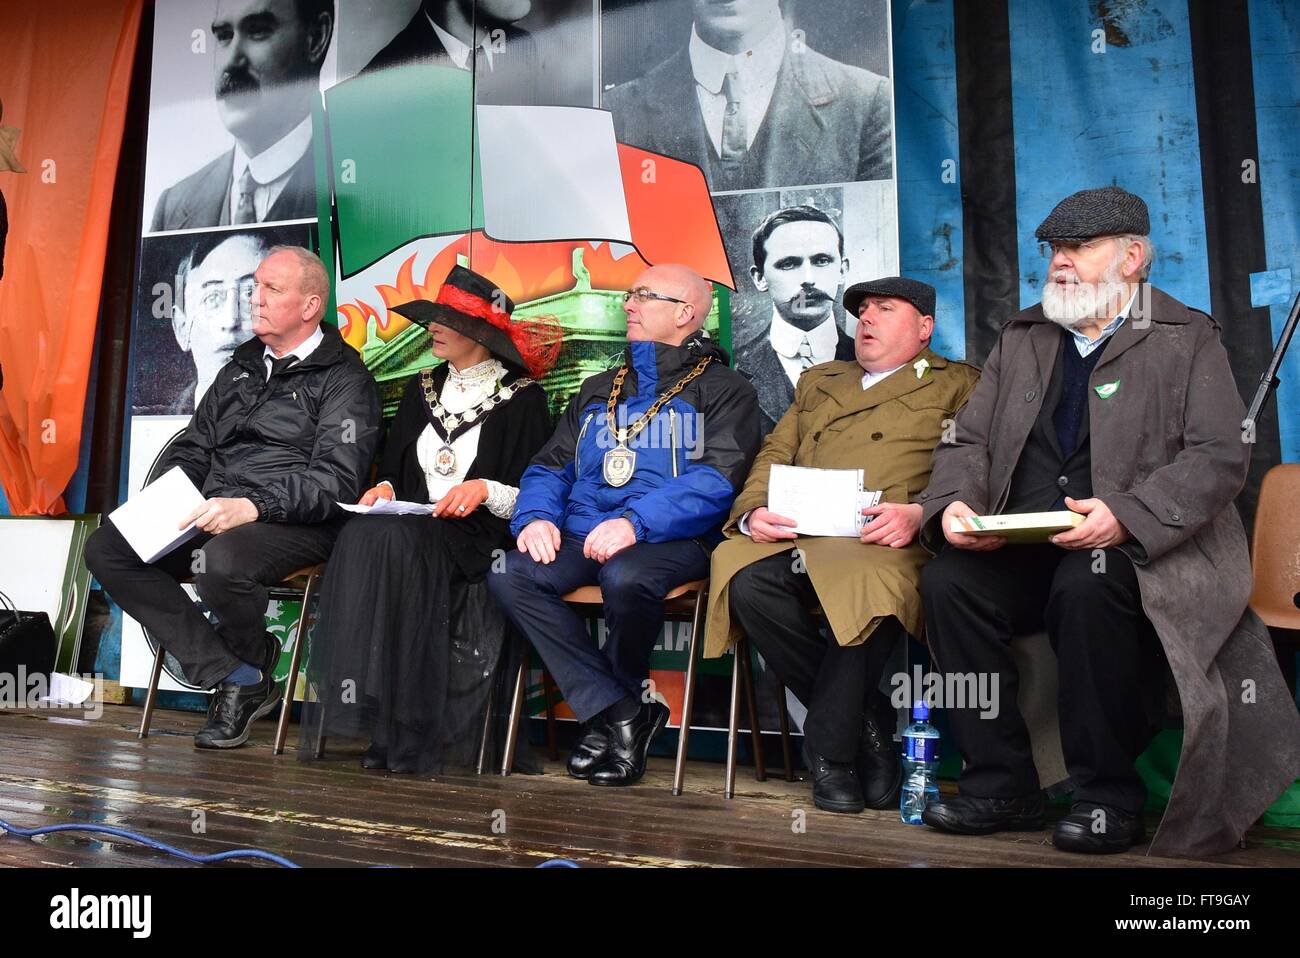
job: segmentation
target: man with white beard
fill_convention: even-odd
[[[1073,805],[1053,830],[1056,847],[1077,852],[1121,852],[1143,840],[1146,788],[1134,765],[1172,701],[1180,703],[1185,736],[1176,781],[1151,851],[1158,854],[1204,855],[1229,850],[1300,769],[1300,724],[1261,623],[1247,607],[1252,583],[1244,530],[1232,502],[1245,480],[1250,451],[1239,429],[1244,412],[1214,320],[1145,282],[1152,263],[1148,210],[1142,199],[1115,186],[1081,191],[1060,202],[1035,232],[1050,263],[1041,303],[1008,319],[968,402],[956,416],[954,436],[936,447],[929,486],[918,498],[923,507],[920,542],[937,555],[922,571],[921,591],[929,648],[945,674],[995,676],[1000,710],[993,716],[945,703],[954,742],[964,760],[959,794],[926,807],[924,823],[960,835],[1043,828],[1043,792],[1033,760],[1028,729],[1017,706],[1018,676],[1009,648],[1012,637],[1045,629],[1056,653],[1061,751],[1073,790]],[[958,516],[1067,510],[1085,515],[1084,522],[1039,544],[1008,545],[1004,538],[966,536],[952,529]]]

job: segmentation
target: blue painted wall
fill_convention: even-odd
[[[1259,148],[1258,173],[1263,205],[1268,277],[1255,277],[1253,306],[1269,306],[1274,343],[1278,338],[1292,301],[1300,289],[1300,4],[1292,0],[1250,0],[1251,61],[1256,103],[1257,135]],[[1277,395],[1283,461],[1300,461],[1300,339],[1294,341],[1279,376],[1281,383]]]

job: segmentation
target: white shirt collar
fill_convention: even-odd
[[[426,15],[432,27],[454,64],[461,69],[466,70],[470,69],[471,47],[442,28],[426,11]],[[488,66],[492,69],[492,54],[490,45],[484,42],[482,46],[485,52]]]
[[[312,136],[312,116],[308,115],[291,131],[274,144],[256,156],[250,158],[239,144],[235,144],[233,178],[236,188],[246,168],[250,169],[253,177],[259,184],[264,186],[287,175],[311,146]]]
[[[734,69],[748,79],[759,81],[776,77],[783,59],[786,39],[784,22],[778,18],[767,35],[751,49],[735,55],[724,53],[701,39],[693,24],[688,50],[695,80],[710,93],[718,94],[722,91],[725,75]]]
[[[862,380],[862,389],[866,390],[893,374],[908,364],[906,362],[889,370],[878,372],[865,371]]]
[[[773,348],[779,355],[789,359],[797,358],[803,338],[807,336],[815,362],[821,362],[833,359],[838,343],[838,332],[833,313],[817,327],[806,332],[786,321],[774,308],[769,335],[769,340]]]
[[[323,332],[318,325],[314,333],[292,350],[285,354],[285,356],[292,355],[296,356],[300,362],[306,359],[320,345],[324,338]],[[267,362],[268,374],[270,369],[270,362],[277,358],[269,345],[264,345],[264,358]]]
[[[1073,329],[1068,330],[1080,355],[1086,357],[1101,347],[1112,334],[1117,330],[1127,317],[1136,299],[1138,292],[1136,288],[1125,305],[1111,322],[1102,328],[1100,335],[1094,340]]]

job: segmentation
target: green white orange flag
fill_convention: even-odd
[[[616,142],[611,113],[593,108],[534,106],[473,106],[471,79],[465,71],[426,65],[365,74],[341,83],[326,93],[326,117],[340,261],[344,277],[352,275],[416,238],[480,230],[499,242],[606,241],[631,245],[649,263],[676,262],[689,266],[708,279],[734,289],[734,282],[703,172],[693,165]]]

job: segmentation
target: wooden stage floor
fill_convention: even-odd
[[[199,854],[252,846],[272,851],[305,866],[530,866],[565,857],[585,866],[984,866],[1157,867],[1198,863],[1131,854],[1096,857],[1057,852],[1047,831],[964,839],[901,823],[894,810],[842,816],[814,809],[808,784],[775,777],[758,784],[749,766],[739,768],[736,799],[722,798],[722,766],[698,761],[689,766],[684,796],[670,796],[671,762],[654,758],[644,783],[629,789],[601,789],[567,778],[560,763],[549,763],[545,775],[408,777],[362,771],[351,751],[317,764],[300,764],[292,753],[272,756],[273,722],[259,721],[247,746],[228,752],[196,751],[190,741],[203,716],[160,710],[148,741],[135,739],[139,709],[108,705],[99,721],[85,721],[58,710],[0,711],[0,816],[23,828],[67,822],[106,824],[135,831]],[[0,837],[0,866],[194,866],[127,842],[61,834],[33,841],[11,835]],[[1226,866],[1300,866],[1300,832],[1256,829],[1247,848],[1201,865]],[[805,831],[796,834],[797,809],[805,814]],[[258,867],[257,863],[229,863],[219,867]]]

